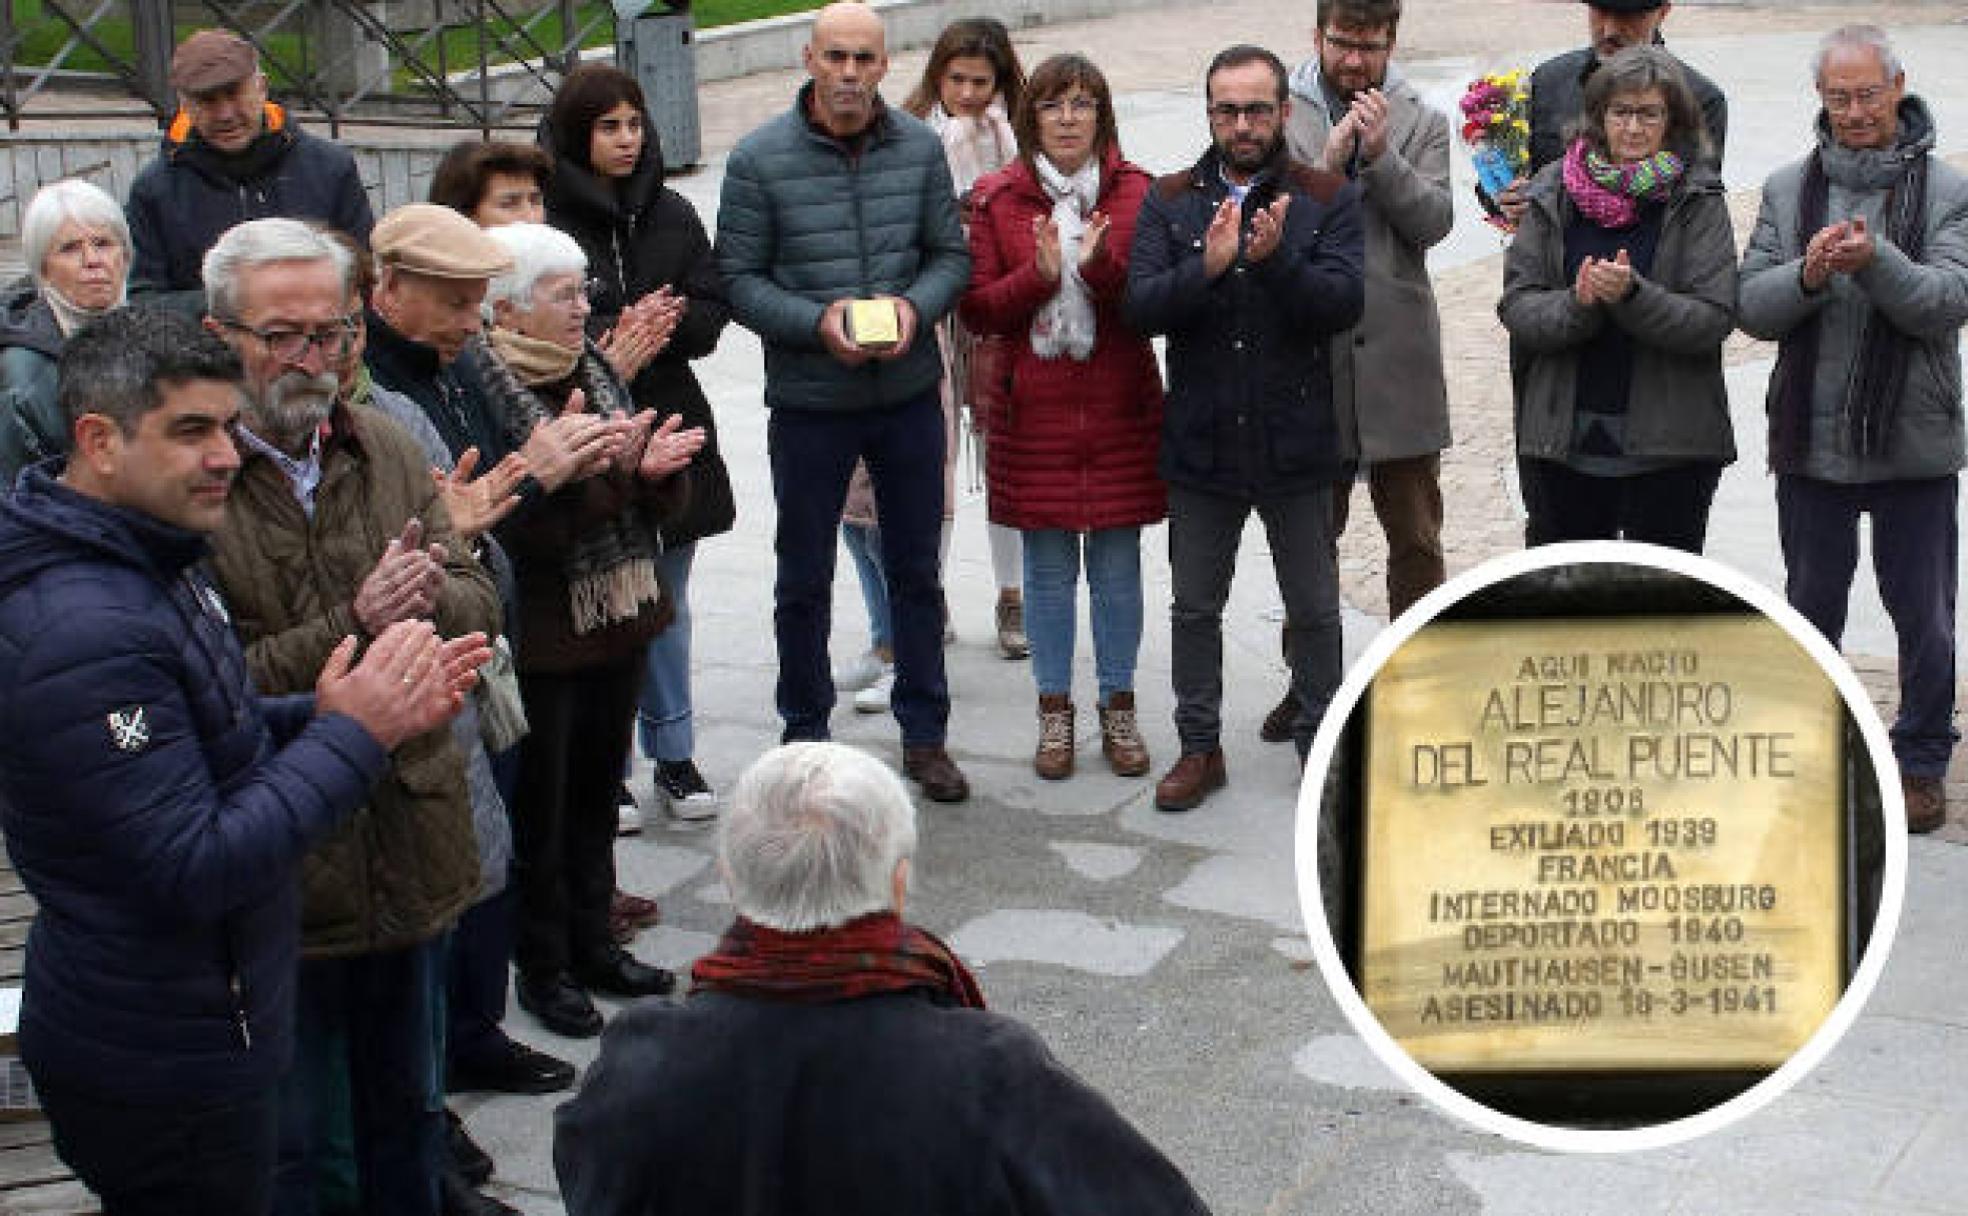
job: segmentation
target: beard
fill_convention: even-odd
[[[1267,142],[1244,137],[1232,136],[1224,139],[1218,145],[1219,156],[1230,169],[1241,174],[1251,174],[1266,166],[1284,145],[1282,129]]]
[[[339,389],[339,382],[334,375],[326,373],[312,375],[298,371],[289,371],[268,384],[262,397],[251,404],[254,418],[269,439],[285,450],[296,450],[311,432],[319,428],[332,411]]]

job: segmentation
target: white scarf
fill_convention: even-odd
[[[44,280],[39,283],[41,292],[48,305],[60,331],[65,338],[71,336],[84,325],[127,303],[127,285],[120,287],[117,300],[107,308],[97,309],[87,309],[73,303],[51,283]]]
[[[1093,210],[1098,198],[1100,184],[1098,160],[1092,157],[1071,177],[1064,175],[1043,155],[1034,157],[1033,164],[1044,192],[1054,202],[1052,218],[1059,232],[1060,274],[1057,293],[1036,312],[1030,331],[1031,350],[1041,359],[1053,359],[1065,354],[1082,363],[1090,357],[1095,343],[1096,320],[1094,307],[1079,269],[1080,253],[1086,218]]]

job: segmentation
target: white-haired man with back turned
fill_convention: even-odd
[[[1134,1216],[1204,1213],[1205,1207],[1178,1171],[1105,1100],[1057,1062],[1030,1029],[985,1009],[976,982],[948,946],[901,919],[917,839],[913,806],[895,773],[860,751],[830,743],[796,743],[768,752],[739,779],[721,830],[719,863],[738,915],[714,952],[696,962],[690,998],[680,1005],[644,1002],[612,1022],[581,1093],[556,1114],[555,1163],[567,1209],[589,1215],[731,1212],[850,1216],[1124,1212]]]

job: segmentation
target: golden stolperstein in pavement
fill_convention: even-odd
[[[1423,1066],[1437,1073],[1639,1072],[1774,1069],[1816,1030],[1838,999],[1844,983],[1845,752],[1842,702],[1825,672],[1779,627],[1758,615],[1438,622],[1418,631],[1377,674],[1368,700],[1360,973],[1363,996],[1385,1029]]]

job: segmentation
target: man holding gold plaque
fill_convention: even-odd
[[[939,395],[941,363],[933,341],[915,341],[951,309],[969,278],[969,258],[941,141],[925,124],[883,102],[876,90],[887,68],[883,24],[869,6],[841,3],[820,11],[803,58],[810,77],[792,108],[750,133],[729,156],[719,216],[717,250],[736,319],[759,335],[765,347],[770,462],[777,505],[775,627],[780,667],[777,695],[785,742],[827,739],[834,696],[828,655],[836,528],[856,459],[866,462],[875,486],[893,621],[895,680],[891,703],[903,735],[904,770],[933,801],[962,801],[969,787],[944,747],[949,701],[944,671],[938,546],[943,509],[944,424]]]

